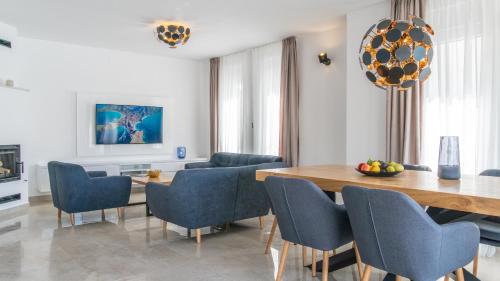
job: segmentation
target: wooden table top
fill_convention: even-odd
[[[147,176],[143,176],[139,177],[135,176],[130,177],[132,178],[132,182],[137,184],[144,185],[145,185],[150,182],[158,183],[168,185],[170,185],[173,179],[172,177],[165,175],[161,174],[158,178],[151,178]]]
[[[307,179],[313,181],[324,190],[340,192],[343,186],[352,185],[378,189],[388,189],[405,193],[422,205],[438,207],[481,214],[487,215],[500,216],[500,178],[496,177],[465,175],[459,180],[440,180],[435,173],[418,171],[406,171],[394,177],[387,178],[366,176],[355,171],[353,166],[333,165],[324,165],[322,166],[310,166],[264,170],[258,170],[256,176],[257,180],[262,181],[268,176],[278,176]]]

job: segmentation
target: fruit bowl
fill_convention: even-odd
[[[362,171],[357,168],[354,169],[357,171],[365,175],[375,177],[392,177],[397,175],[401,173],[403,171],[399,172],[398,171],[392,172],[378,172],[366,171]]]

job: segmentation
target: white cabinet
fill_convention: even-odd
[[[187,163],[209,161],[205,158],[196,158],[194,159],[185,159],[181,160],[175,159],[170,160],[170,159],[150,161],[125,161],[127,160],[115,161],[106,163],[103,161],[93,163],[89,161],[82,162],[76,161],[66,161],[69,162],[81,165],[87,171],[106,171],[109,176],[121,175],[122,173],[131,172],[145,172],[150,169],[159,170],[168,175],[173,177],[175,175],[176,171],[184,169],[184,165]],[[37,176],[38,190],[41,192],[50,192],[50,185],[47,164],[45,163],[40,163],[37,167]]]

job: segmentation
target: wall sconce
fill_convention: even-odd
[[[331,63],[331,59],[327,57],[327,53],[326,53],[323,52],[318,55],[319,61],[321,63],[325,65],[330,65]]]

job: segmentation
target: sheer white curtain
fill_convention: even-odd
[[[282,41],[253,49],[252,52],[252,63],[253,73],[252,77],[253,109],[253,148],[253,152],[257,154],[279,155],[280,109],[280,94],[281,72],[282,48]]]
[[[427,0],[427,21],[435,29],[434,44],[435,57],[432,66],[433,74],[425,84],[423,132],[423,163],[436,168],[439,149],[439,137],[443,135],[459,135],[460,145],[462,174],[476,174],[487,168],[500,168],[500,134],[500,116],[497,112],[500,107],[500,56],[494,48],[500,44],[500,1],[494,0]]]
[[[279,42],[239,53],[222,57],[220,63],[219,86],[219,151],[228,152],[265,154],[278,155],[279,151],[279,128],[281,61],[282,43]]]
[[[222,57],[220,63],[219,86],[219,151],[226,152],[243,153],[247,153],[251,152],[251,129],[252,131],[250,116],[251,111],[250,82],[250,62],[249,51],[235,54]]]

